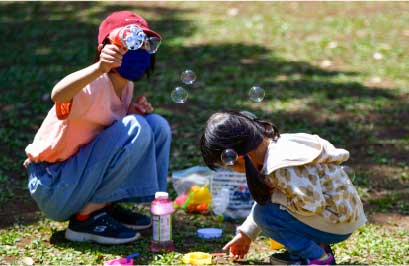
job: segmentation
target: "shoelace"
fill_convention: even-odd
[[[102,223],[106,225],[114,230],[120,231],[119,230],[121,225],[115,220],[107,214],[103,215],[105,216],[100,217]]]

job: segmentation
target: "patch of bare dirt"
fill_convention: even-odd
[[[33,223],[37,221],[39,217],[38,208],[34,201],[30,197],[26,191],[18,190],[14,191],[16,199],[11,200],[0,206],[0,228],[11,226],[15,223],[24,224],[29,224]]]
[[[402,228],[406,230],[409,230],[409,216],[390,212],[384,213],[379,212],[375,212],[368,215],[368,219],[370,223],[381,225],[386,229],[389,229],[398,227]]]
[[[14,263],[16,260],[16,258],[14,257],[8,256],[4,256],[3,258],[5,262],[6,262],[10,264]]]
[[[405,189],[409,188],[409,182],[401,177],[405,174],[405,168],[399,166],[394,163],[392,164],[377,164],[372,162],[368,162],[370,159],[369,158],[365,159],[367,162],[361,162],[362,156],[357,155],[354,151],[351,151],[352,157],[348,164],[350,166],[354,169],[354,171],[362,174],[366,180],[365,181],[370,187],[370,191],[379,191],[390,190],[397,191],[395,190]],[[357,175],[356,179],[362,179],[362,176]],[[360,158],[356,160],[354,157]]]

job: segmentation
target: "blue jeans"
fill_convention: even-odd
[[[324,253],[324,249],[318,245],[321,244],[327,244],[327,245],[340,242],[345,240],[352,234],[340,235],[324,232],[313,228],[301,222],[291,215],[285,210],[281,209],[279,204],[272,203],[270,202],[263,206],[256,203],[252,209],[254,220],[258,226],[267,236],[284,245],[293,259],[315,259],[321,257]]]
[[[47,217],[59,221],[64,221],[90,203],[103,203],[119,201],[146,200],[151,199],[156,191],[166,191],[171,139],[171,132],[168,122],[162,117],[156,114],[150,114],[145,116],[135,115],[129,115],[114,123],[98,135],[93,141],[81,147],[77,153],[65,161],[56,163],[31,163],[28,167],[29,182],[28,187],[32,197]]]

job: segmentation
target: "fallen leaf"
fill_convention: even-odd
[[[383,54],[382,54],[378,52],[377,52],[373,54],[373,58],[376,60],[380,60],[383,59]]]
[[[35,262],[34,261],[31,257],[24,257],[22,260],[22,262],[26,265],[34,265]]]
[[[332,62],[329,60],[323,60],[322,62],[321,60],[320,66],[324,68],[328,67],[332,65]]]
[[[227,15],[230,16],[237,16],[239,12],[239,9],[237,8],[231,8],[227,11]]]
[[[377,76],[375,76],[371,78],[370,81],[372,83],[379,83],[383,80],[379,77]]]
[[[330,49],[333,49],[337,47],[338,45],[338,43],[334,41],[330,41],[332,42],[329,42],[327,47]]]

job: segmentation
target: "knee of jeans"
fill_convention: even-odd
[[[147,124],[146,121],[144,121],[143,117],[139,115],[126,115],[121,121],[124,126],[124,128],[127,132],[128,135],[133,136],[137,135],[139,132],[140,128],[141,128],[145,125],[143,124]]]
[[[160,138],[164,140],[171,138],[171,129],[169,124],[167,120],[163,117],[157,114],[150,114],[145,116],[146,120],[149,124],[156,138]]]
[[[145,124],[142,124],[141,129],[140,127],[139,133],[135,138],[134,144],[138,144],[134,146],[138,146],[138,149],[142,149],[151,145],[153,145],[154,140],[154,136],[152,130],[145,120]]]
[[[42,212],[43,212],[46,217],[55,221],[64,222],[62,221],[67,221],[73,213],[68,212],[68,211],[64,206],[60,206],[59,202],[57,202],[50,200],[37,200],[37,205]]]
[[[46,216],[50,219],[55,220],[53,221],[63,222],[69,220],[71,215],[74,215],[72,214],[68,214],[64,212],[60,211],[55,211],[57,212],[49,213],[45,213]]]
[[[144,117],[140,115],[127,115],[122,119],[122,123],[125,127],[128,135],[133,137],[141,134],[142,130],[145,136],[147,133],[147,129],[149,128],[151,132],[150,126]]]

